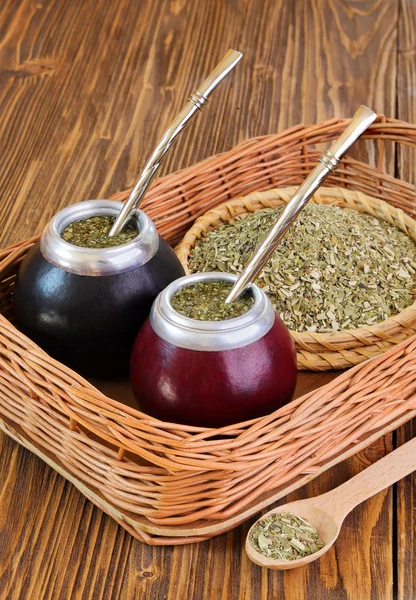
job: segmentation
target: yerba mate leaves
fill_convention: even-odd
[[[116,218],[106,215],[99,215],[93,217],[73,222],[64,229],[61,234],[62,239],[74,245],[87,248],[104,248],[117,246],[129,242],[138,236],[138,230],[131,224],[126,225],[122,231],[118,235],[111,237],[108,234]]]
[[[354,210],[318,204],[309,204],[300,214],[255,282],[269,295],[275,309],[289,328],[294,331],[330,332],[377,324],[412,304],[415,292],[416,246],[408,236],[386,222]],[[278,218],[282,208],[261,210],[248,215],[243,215],[203,235],[192,250],[189,259],[190,272],[217,271],[240,273],[258,245]]]
[[[193,319],[208,321],[219,321],[226,320],[240,316],[253,306],[254,299],[250,291],[241,295],[239,299],[230,304],[225,304],[225,300],[234,284],[222,281],[206,281],[196,283],[183,287],[172,296],[171,301],[172,307],[180,314]]]
[[[305,520],[291,513],[273,513],[259,521],[252,530],[249,537],[250,544],[260,553],[269,558],[279,560],[295,560],[315,553],[322,548],[324,544],[315,528]]]

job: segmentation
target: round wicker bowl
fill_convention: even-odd
[[[400,313],[374,325],[331,333],[291,332],[296,347],[298,359],[298,368],[316,371],[347,368],[379,354],[415,333],[416,329],[416,301]],[[205,232],[209,231],[239,215],[250,213],[267,208],[275,208],[286,204],[297,188],[290,187],[282,189],[275,189],[264,192],[258,192],[223,203],[199,217],[178,246],[176,252],[182,263],[187,274],[190,273],[188,262],[190,254],[196,242]],[[346,207],[375,216],[395,226],[416,241],[416,221],[402,211],[381,200],[370,197],[360,192],[338,188],[321,188],[313,197],[310,202]]]

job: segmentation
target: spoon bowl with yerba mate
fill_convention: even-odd
[[[413,472],[416,468],[416,437],[378,461],[345,483],[325,494],[315,497],[289,503],[273,509],[256,521],[249,530],[246,540],[246,552],[250,559],[258,565],[272,569],[283,570],[301,567],[319,558],[329,550],[338,537],[344,520],[351,510],[361,503]]]

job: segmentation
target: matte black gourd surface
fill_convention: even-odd
[[[74,273],[53,264],[43,256],[39,242],[32,248],[23,261],[18,273],[15,286],[14,303],[15,316],[18,327],[53,357],[86,376],[101,377],[115,377],[127,375],[130,354],[137,332],[148,315],[153,301],[160,291],[171,282],[185,273],[174,252],[163,239],[159,237],[157,250],[150,260],[141,265],[119,273],[94,276]]]

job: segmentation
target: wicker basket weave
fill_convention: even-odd
[[[12,325],[13,284],[20,261],[37,239],[33,238],[0,251],[0,428],[39,456],[73,483],[88,497],[136,537],[150,544],[179,544],[206,539],[235,526],[277,498],[298,487],[341,459],[353,454],[387,431],[394,429],[416,415],[416,338],[409,338],[386,353],[345,372],[329,384],[296,400],[269,416],[217,430],[161,422],[106,396],[74,372],[51,358]],[[346,125],[346,120],[332,120],[312,127],[299,126],[280,134],[246,142],[233,150],[156,182],[146,198],[147,213],[154,219],[160,230],[172,243],[179,240],[194,219],[222,201],[260,189],[297,184],[313,166],[315,153],[307,144],[334,139]],[[397,180],[353,159],[346,159],[339,174],[329,183],[350,187],[384,198],[387,186],[392,203],[414,215],[415,190],[411,185]],[[416,127],[397,121],[382,119],[366,135],[378,140],[383,150],[385,138],[411,145],[416,144]]]
[[[416,333],[416,301],[400,313],[378,324],[334,333],[291,332],[296,347],[299,369],[317,371],[349,368],[385,351]],[[253,193],[247,196],[223,203],[199,217],[180,243],[176,250],[185,270],[189,274],[188,260],[193,247],[204,232],[210,231],[223,222],[227,222],[239,215],[251,213],[264,208],[275,208],[286,204],[295,191],[295,186],[286,188]],[[416,242],[416,221],[397,208],[381,200],[372,198],[360,192],[338,188],[321,188],[309,202],[334,205],[349,208],[378,217],[399,228]]]

